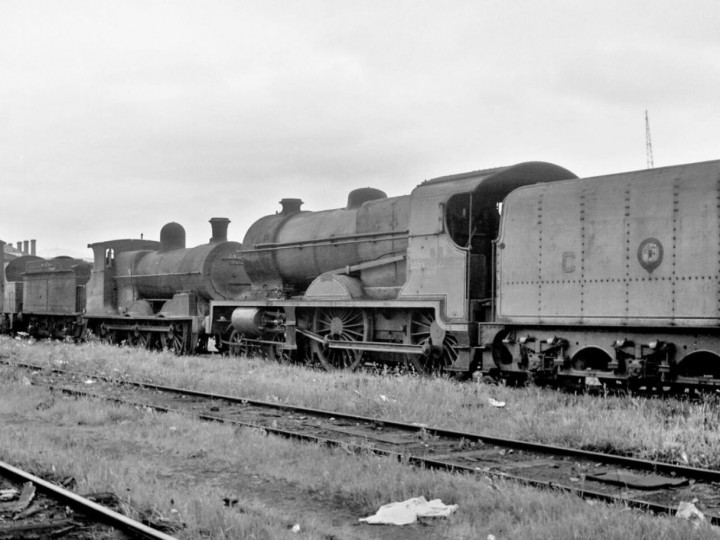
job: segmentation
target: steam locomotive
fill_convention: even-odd
[[[583,179],[554,164],[534,162],[437,178],[420,183],[409,196],[389,197],[379,189],[361,188],[350,193],[345,208],[315,212],[302,211],[301,199],[283,199],[281,212],[260,218],[248,229],[242,244],[227,241],[227,218],[213,218],[213,236],[208,244],[186,249],[183,228],[173,223],[162,228],[160,242],[127,239],[91,244],[95,260],[88,280],[77,267],[73,305],[67,304],[68,318],[54,325],[54,333],[81,337],[89,330],[107,341],[173,349],[180,353],[204,350],[212,343],[223,352],[313,361],[326,367],[354,369],[367,362],[405,362],[421,372],[478,373],[486,378],[644,385],[675,384],[700,386],[720,384],[720,160]],[[45,278],[50,288],[54,269],[30,262],[23,272],[6,273],[4,324],[9,327],[39,315],[31,283]],[[11,303],[8,292],[17,290],[21,282],[26,304]]]

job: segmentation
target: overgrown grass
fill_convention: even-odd
[[[697,402],[609,396],[576,395],[543,388],[515,388],[487,385],[477,382],[459,382],[443,378],[428,378],[393,374],[382,376],[368,373],[328,372],[261,360],[220,357],[176,357],[169,354],[94,344],[75,346],[46,342],[32,344],[6,338],[0,340],[0,352],[19,360],[83,371],[96,372],[219,393],[340,411],[548,443],[629,454],[641,457],[713,468],[720,468],[720,408],[715,398]],[[505,408],[492,407],[490,398],[506,402]]]
[[[121,497],[124,509],[135,519],[148,516],[186,525],[175,534],[180,538],[249,538],[264,539],[287,538],[319,539],[338,538],[412,538],[485,539],[491,534],[498,539],[554,538],[663,539],[716,538],[715,532],[708,526],[696,527],[682,520],[653,517],[616,506],[591,505],[571,496],[531,489],[498,480],[479,479],[413,468],[386,458],[369,455],[350,455],[341,449],[332,450],[265,436],[261,430],[237,430],[225,425],[203,423],[175,414],[157,414],[129,407],[52,395],[43,389],[29,386],[9,370],[3,370],[0,386],[1,458],[41,473],[76,477],[79,492],[112,491]],[[459,505],[459,511],[448,519],[401,528],[360,525],[356,519],[374,512],[382,504],[421,495]],[[293,524],[300,524],[300,534],[288,531]],[[226,507],[224,499],[238,501]]]

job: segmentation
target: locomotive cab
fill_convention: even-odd
[[[489,304],[492,296],[492,272],[490,267],[492,259],[492,243],[497,236],[500,213],[500,203],[496,201],[494,197],[487,197],[485,193],[473,192],[452,195],[446,204],[445,223],[447,233],[456,247],[467,252],[468,264],[467,288],[471,302]],[[474,310],[470,312],[474,319],[485,318]]]
[[[470,322],[490,321],[493,307],[493,241],[497,238],[500,219],[500,211],[503,200],[512,191],[524,185],[575,178],[574,174],[563,168],[549,163],[528,162],[513,166],[472,172],[442,177],[424,182],[414,190],[411,196],[411,213],[408,253],[408,277],[400,297],[404,299],[436,299],[442,304],[439,316],[450,330],[454,324],[462,326]]]

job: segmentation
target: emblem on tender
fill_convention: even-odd
[[[661,264],[663,257],[663,247],[660,241],[654,238],[649,238],[640,243],[638,250],[638,259],[642,267],[650,273],[652,273]]]

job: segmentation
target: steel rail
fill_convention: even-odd
[[[5,462],[0,461],[0,469],[3,473],[33,484],[42,490],[61,500],[65,503],[78,509],[87,514],[92,515],[101,521],[117,528],[139,535],[144,538],[156,540],[177,540],[176,538],[154,529],[94,502],[84,498],[70,491],[42,479]]]
[[[171,393],[191,396],[237,404],[247,404],[261,407],[307,414],[327,418],[334,418],[385,426],[409,432],[423,431],[431,435],[478,442],[503,447],[590,460],[635,469],[682,476],[709,482],[720,482],[720,470],[700,468],[617,455],[507,438],[427,426],[420,426],[392,420],[368,417],[339,412],[264,401],[247,398],[172,387],[152,383],[122,380],[109,377],[75,373],[73,374],[91,377],[108,382]],[[40,370],[47,370],[47,368],[30,364],[13,363],[13,365]],[[53,368],[51,371],[60,373],[74,373]]]
[[[205,399],[223,401],[236,404],[245,404],[318,416],[392,427],[400,430],[414,432],[423,431],[432,435],[457,439],[461,439],[504,447],[591,460],[614,465],[624,466],[638,470],[645,470],[685,476],[710,482],[720,482],[720,470],[706,469],[603,453],[532,442],[440,428],[410,424],[391,420],[367,417],[345,413],[263,401],[153,384],[130,381],[122,381],[110,378],[94,377],[106,381],[171,393],[199,397]]]
[[[387,457],[414,465],[442,471],[486,476],[522,484],[527,486],[570,494],[585,499],[591,499],[611,504],[617,504],[658,514],[673,515],[678,511],[676,507],[639,499],[634,499],[619,495],[614,495],[580,487],[523,477],[502,472],[482,470],[478,468],[445,462],[426,457],[406,454],[383,449],[357,446],[358,450],[369,451],[376,455]],[[259,430],[269,434],[335,448],[354,449],[347,442],[298,432],[200,413],[195,413],[177,409],[97,394],[81,390],[49,386],[53,390],[60,391],[69,395],[105,400],[137,407],[142,407],[162,412],[180,414],[197,418],[201,420],[222,423]],[[720,525],[720,516],[706,515],[706,519],[713,525]]]

